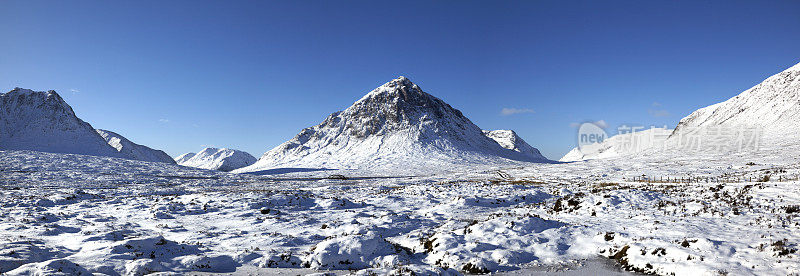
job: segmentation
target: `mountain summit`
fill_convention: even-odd
[[[441,100],[425,92],[407,78],[399,77],[373,90],[343,111],[331,114],[319,125],[304,129],[294,138],[265,153],[255,165],[239,170],[243,172],[286,167],[385,170],[402,168],[417,171],[432,167],[463,165],[498,164],[516,161],[548,161],[536,151],[529,150],[522,152],[505,148],[489,137],[458,110]]]

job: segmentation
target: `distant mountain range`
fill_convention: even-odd
[[[112,131],[96,129],[76,116],[71,108],[56,91],[40,92],[19,88],[0,94],[0,150],[27,150],[115,157],[154,162],[174,163],[199,168],[239,172],[255,172],[285,168],[326,169],[346,169],[416,173],[430,171],[443,171],[480,165],[503,166],[528,162],[551,162],[511,130],[482,130],[456,109],[440,99],[429,94],[405,77],[399,77],[371,91],[345,110],[331,114],[318,125],[304,129],[292,139],[265,153],[258,159],[245,152],[231,149],[208,148],[196,154],[189,153],[173,159],[162,151],[137,144]],[[559,161],[572,161],[623,156],[646,151],[658,146],[674,147],[690,134],[703,135],[722,128],[729,130],[756,128],[767,138],[795,141],[800,137],[800,63],[764,80],[759,84],[724,102],[699,109],[681,120],[675,129],[654,129],[611,137],[600,143],[571,151]],[[636,141],[636,147],[629,146],[629,141]]]
[[[238,150],[222,148],[206,148],[198,153],[186,153],[176,158],[175,161],[180,165],[205,169],[225,171],[229,171],[251,165],[258,160],[250,154],[246,152]]]

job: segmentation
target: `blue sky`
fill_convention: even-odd
[[[80,117],[97,128],[114,130],[136,142],[161,149],[174,156],[208,146],[239,148],[257,156],[294,136],[300,129],[320,123],[329,113],[346,108],[365,93],[401,74],[461,111],[483,129],[512,129],[548,157],[556,160],[576,145],[574,122],[604,120],[612,133],[622,124],[672,126],[695,109],[728,99],[771,75],[800,62],[800,1],[595,1],[577,2],[555,1],[427,1],[395,3],[387,1],[129,1],[0,1],[0,38],[0,89],[7,91],[17,87],[59,91]]]

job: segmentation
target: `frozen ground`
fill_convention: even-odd
[[[785,144],[751,152],[694,153],[662,152],[655,157],[620,158],[561,164],[533,164],[512,168],[490,169],[410,177],[365,177],[349,179],[319,179],[323,175],[352,173],[347,171],[318,171],[265,175],[242,175],[122,159],[25,151],[0,151],[0,271],[10,275],[35,273],[73,275],[81,274],[140,275],[156,272],[248,273],[266,275],[333,271],[337,274],[450,274],[496,272],[508,275],[551,272],[569,273],[608,273],[618,269],[667,275],[672,274],[788,275],[800,272],[797,247],[800,242],[800,188],[796,180],[800,167],[797,144]],[[694,183],[656,183],[632,181],[636,179],[693,179]]]

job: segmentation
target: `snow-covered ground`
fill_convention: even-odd
[[[662,274],[758,274],[785,275],[800,272],[797,249],[800,238],[800,186],[796,178],[800,172],[799,145],[795,142],[736,153],[698,152],[689,156],[677,151],[662,151],[658,156],[593,160],[562,164],[528,163],[523,166],[493,170],[466,171],[414,177],[331,179],[313,178],[303,171],[265,176],[234,174],[116,158],[23,151],[0,151],[2,215],[0,219],[0,271],[13,275],[34,272],[72,274],[91,272],[112,275],[140,275],[156,271],[270,274],[284,270],[304,272],[332,270],[339,274],[399,273],[442,274],[501,272],[509,274],[561,270],[586,264],[594,268],[615,269],[593,263],[613,262],[626,270]]]

